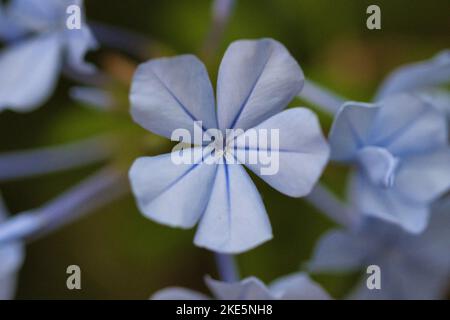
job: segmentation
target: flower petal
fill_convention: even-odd
[[[251,277],[244,279],[239,282],[232,283],[228,283],[215,280],[208,276],[205,276],[205,281],[208,287],[217,299],[222,300],[272,300],[273,298],[265,284],[255,277]]]
[[[403,156],[426,152],[447,145],[447,127],[446,120],[439,111],[428,102],[418,96],[406,94],[401,94],[389,97],[379,103],[381,107],[372,126],[370,143],[387,149],[396,156],[400,155]]]
[[[227,164],[223,165],[219,165],[216,178],[208,205],[199,225],[194,242],[197,246],[204,247],[217,252],[226,253],[239,253],[250,249],[272,238],[271,226],[259,193],[243,167],[236,164],[232,165]]]
[[[392,187],[395,182],[395,177],[397,168],[399,163],[399,159],[395,157],[387,150],[383,148],[377,147],[364,147],[357,153],[358,163],[359,163],[369,179],[374,185],[381,187]]]
[[[375,186],[366,178],[361,173],[357,173],[352,177],[350,185],[350,196],[351,200],[361,212],[367,215],[377,217],[401,226],[406,230],[413,233],[419,233],[423,231],[427,225],[430,210],[428,204],[419,202],[414,202],[402,195],[397,188],[384,188]]]
[[[428,87],[438,86],[450,81],[450,50],[445,50],[431,59],[401,67],[389,75],[383,83],[377,94],[377,101],[390,95],[402,92],[409,92],[419,90]]]
[[[19,43],[8,48],[0,54],[0,110],[8,108],[17,111],[28,111],[41,105],[51,94],[55,86],[61,64],[60,54],[61,50],[61,42],[58,34],[46,34]]]
[[[210,300],[207,296],[203,294],[189,289],[177,287],[170,287],[161,290],[152,295],[151,300]]]
[[[304,82],[303,73],[298,64],[282,44],[272,39],[264,39],[260,40],[243,40],[232,43],[227,50],[220,66],[217,87],[217,95],[219,128],[223,130],[235,128],[246,129],[253,127],[285,108],[288,104],[302,89]]]
[[[277,190],[290,196],[298,197],[306,195],[311,191],[322,173],[329,157],[329,147],[323,135],[316,115],[308,109],[302,108],[293,108],[280,113],[268,119],[256,127],[237,137],[235,154],[238,160],[257,174],[265,181]],[[263,132],[267,132],[269,137],[274,131],[278,131],[279,139],[272,137],[266,140],[262,139]],[[253,157],[259,161],[250,161]],[[256,133],[258,139],[253,139]]]
[[[336,230],[332,230],[324,235],[320,240],[314,251],[314,255],[308,265],[310,270],[313,272],[330,272],[353,271],[358,269],[363,265],[366,260],[366,257],[373,255],[378,247],[378,243],[372,239],[360,236],[361,234],[348,231]]]
[[[315,282],[305,273],[296,273],[278,279],[273,283],[269,287],[272,294],[279,299],[286,300],[327,300],[331,299],[328,293],[319,285]]]
[[[379,107],[373,104],[354,102],[346,102],[337,113],[329,135],[329,139],[331,150],[331,158],[336,161],[349,161],[354,159],[359,148],[367,144],[369,131],[372,125],[374,119],[379,109]]]
[[[91,31],[87,24],[83,23],[81,29],[67,30],[63,31],[66,38],[67,52],[67,62],[68,66],[80,72],[88,73],[92,73],[96,70],[95,66],[89,63],[84,60],[86,54],[89,50],[93,50],[97,48],[98,44]]]
[[[131,111],[134,121],[143,127],[157,134],[170,138],[175,129],[188,129],[193,136],[194,121],[203,121],[203,128],[217,128],[215,113],[213,90],[204,65],[195,57],[191,55],[184,55],[171,58],[164,58],[152,60],[139,66],[134,77],[130,97],[132,107]]]
[[[8,7],[6,6],[2,3],[0,3],[0,40],[4,40],[9,41],[14,40],[20,37],[24,34],[25,31],[19,26],[17,24],[9,15],[8,12]]]
[[[405,159],[399,168],[395,184],[396,189],[403,195],[412,201],[427,202],[431,202],[439,197],[450,189],[450,148],[444,148],[435,152]]]
[[[385,260],[378,262],[381,270],[382,284],[380,290],[369,290],[367,287],[367,277],[362,278],[358,287],[351,293],[349,299],[366,300],[402,300],[406,299],[417,300],[442,299],[445,295],[448,279],[448,275],[444,272],[430,269],[426,261],[410,260],[405,256],[390,257],[391,262]]]
[[[192,164],[175,164],[172,158],[175,151],[171,154],[167,154],[154,157],[139,158],[135,162],[130,170],[129,176],[134,194],[141,212],[149,218],[163,224],[175,227],[186,228],[190,228],[195,225],[204,211],[208,202],[216,171],[216,166],[208,164],[202,163],[202,153],[199,147],[195,149],[186,149],[177,153],[184,152],[186,156],[193,158]]]
[[[76,5],[82,8],[83,2],[82,0],[44,0],[46,1],[38,0],[12,0],[9,9],[9,16],[18,24],[32,32],[44,32],[51,29],[60,28],[65,25],[65,21],[67,17],[66,10],[69,5]]]
[[[16,287],[16,274],[22,265],[24,260],[24,251],[23,246],[17,243],[13,243],[9,244],[0,246],[0,300],[12,299],[14,295]],[[7,211],[4,205],[0,194],[0,223],[6,219],[7,215]]]

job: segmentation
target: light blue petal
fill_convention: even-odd
[[[425,228],[427,224],[430,210],[428,204],[413,201],[403,196],[397,188],[388,188],[378,187],[374,185],[361,173],[357,173],[351,178],[350,187],[350,198],[353,204],[364,214],[380,218],[395,224],[399,225],[409,232],[418,233],[422,232]]]
[[[0,40],[12,41],[20,37],[24,34],[25,31],[19,26],[17,24],[9,15],[8,12],[8,7],[1,3],[0,4]]]
[[[50,95],[54,89],[61,64],[60,54],[61,48],[61,42],[58,34],[46,34],[41,36],[19,43],[8,48],[0,54],[0,110],[5,109],[10,109],[23,112],[31,110],[42,104]]]
[[[399,159],[395,157],[386,149],[378,147],[363,147],[357,154],[358,163],[364,171],[367,177],[371,182],[373,184],[380,187],[392,187],[395,182],[395,175],[399,163]]]
[[[129,173],[132,189],[141,212],[149,218],[163,224],[175,227],[186,228],[192,228],[197,222],[206,208],[216,172],[216,165],[202,163],[202,154],[200,148],[194,149],[184,149],[185,154],[193,159],[193,164],[176,164],[172,161],[171,154],[167,154],[154,157],[138,158],[131,168]],[[184,151],[176,151],[180,154]]]
[[[17,278],[16,274],[12,274],[8,275],[0,276],[0,301],[3,300],[10,300],[14,298],[17,285]]]
[[[216,298],[220,300],[272,300],[274,299],[271,295],[268,289],[265,284],[255,277],[251,277],[244,279],[239,282],[232,283],[228,283],[215,280],[208,276],[204,278],[207,285]]]
[[[217,128],[216,122],[213,90],[205,67],[195,56],[189,55],[176,56],[178,57],[156,59],[140,65],[134,76],[130,97],[131,101],[131,113],[135,122],[147,129],[157,134],[170,138],[173,130],[183,128],[189,130],[193,136],[194,121],[203,121],[203,128]]]
[[[220,66],[217,85],[217,94],[219,129],[225,129],[238,128],[246,130],[257,125],[285,108],[288,104],[302,89],[304,82],[303,73],[298,64],[282,44],[272,39],[264,39],[260,40],[244,40],[233,42],[227,49]]]
[[[391,96],[380,102],[380,109],[372,126],[370,144],[383,147],[389,150],[394,156],[403,156],[423,153],[447,145],[447,127],[445,119],[439,111],[432,107],[429,103],[415,95],[403,94]]]
[[[428,90],[419,93],[420,97],[421,97],[437,108],[437,109],[443,113],[444,113],[448,120],[450,120],[450,92],[449,92],[442,90]]]
[[[450,50],[445,50],[429,60],[424,61],[401,67],[390,74],[381,86],[377,94],[377,100],[379,100],[390,95],[402,92],[409,92],[431,87],[438,86],[450,82]]]
[[[70,90],[70,94],[71,98],[81,103],[93,108],[101,110],[110,110],[116,107],[117,102],[116,102],[112,92],[107,90],[93,87],[72,87]]]
[[[95,66],[89,63],[84,60],[86,53],[90,50],[96,49],[99,46],[88,26],[84,23],[81,29],[67,30],[64,31],[64,35],[66,38],[67,54],[67,58],[66,62],[68,66],[77,71],[87,73],[91,73],[96,70]]]
[[[0,300],[4,300],[13,299],[16,287],[16,275],[18,271],[22,265],[24,260],[24,250],[21,244],[15,243],[0,246]],[[7,215],[7,211],[5,205],[4,205],[0,194],[0,223],[5,222]]]
[[[204,247],[217,252],[226,253],[240,253],[251,249],[272,238],[271,226],[261,198],[256,188],[243,167],[237,164],[232,165],[219,165],[216,178],[208,205],[199,225],[194,241],[197,246]]]
[[[328,293],[319,285],[315,282],[305,273],[296,273],[278,279],[270,285],[270,291],[277,299],[286,300],[327,300],[331,299]]]
[[[25,28],[33,32],[47,32],[51,30],[56,31],[56,29],[61,29],[66,27],[66,21],[67,17],[66,10],[68,6],[73,5],[83,6],[83,0],[12,0],[9,13],[12,19]]]
[[[244,134],[239,136],[236,140],[237,149],[235,153],[238,160],[243,163],[275,189],[290,196],[298,197],[307,195],[317,182],[324,169],[329,157],[329,147],[323,135],[316,114],[304,108],[293,108],[280,113],[270,118]],[[255,131],[268,130],[268,143],[262,143],[260,136],[256,141],[250,138]],[[277,171],[265,173],[263,167],[267,170],[268,164],[262,164],[262,152],[271,158],[274,170],[278,167]],[[272,130],[279,130],[279,145],[274,144],[270,137]],[[249,163],[252,156],[260,160],[255,163]]]
[[[331,158],[336,161],[348,161],[353,160],[356,155],[357,151],[368,143],[368,135],[375,117],[379,109],[379,107],[373,104],[354,102],[346,102],[341,108],[337,114],[329,135],[329,139],[331,150]]]
[[[354,232],[339,230],[334,230],[327,233],[321,238],[314,251],[314,255],[308,265],[309,269],[313,272],[333,272],[352,271],[357,270],[364,265],[367,260],[367,258],[376,254],[379,246],[379,242],[367,236]]]
[[[446,147],[439,150],[422,155],[408,158],[404,160],[399,168],[395,184],[395,188],[403,195],[412,201],[425,202],[430,202],[436,199],[446,192],[450,190],[450,148]]]
[[[417,261],[413,259],[409,260],[404,256],[390,256],[391,261],[387,261],[378,264],[381,270],[381,290],[368,290],[366,283],[366,277],[363,277],[358,287],[350,294],[349,299],[368,300],[415,300],[442,299],[445,295],[448,279],[444,272],[434,270],[429,268],[426,261]]]
[[[170,287],[161,290],[155,293],[150,299],[153,300],[210,300],[207,296],[203,294],[189,289],[177,287]]]

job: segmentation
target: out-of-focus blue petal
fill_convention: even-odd
[[[0,55],[0,110],[5,109],[11,109],[17,111],[28,111],[40,105],[51,93],[54,88],[61,65],[61,40],[60,35],[56,33],[45,34],[26,41],[21,42],[6,49]]]
[[[232,283],[228,283],[215,280],[208,276],[204,278],[207,285],[216,298],[220,300],[272,300],[274,299],[271,295],[268,289],[262,281],[255,277],[251,277],[244,279],[239,282]]]
[[[245,130],[257,125],[283,109],[300,91],[304,83],[304,76],[298,64],[283,45],[273,39],[263,39],[261,40],[243,40],[232,43],[227,49],[220,66],[217,85],[217,96],[219,129],[226,129],[239,128]]]
[[[440,111],[445,114],[448,119],[450,120],[450,92],[449,92],[442,90],[428,90],[419,93],[420,96],[431,104],[435,107]]]
[[[17,24],[8,14],[8,7],[1,3],[0,4],[0,40],[11,41],[16,39],[22,36],[25,32],[25,30],[19,26]]]
[[[401,226],[408,231],[415,233],[419,233],[423,231],[427,225],[429,213],[429,208],[428,203],[419,202],[418,200],[412,200],[402,195],[396,187],[390,188],[384,188],[373,185],[362,173],[355,173],[350,182],[350,199],[362,213],[372,216],[384,219]]]
[[[432,202],[450,189],[450,148],[448,147],[422,155],[408,158],[404,160],[399,168],[395,184],[395,188],[404,196],[412,201],[427,202]]]
[[[216,178],[208,205],[199,225],[194,241],[196,245],[207,248],[214,251],[224,253],[239,253],[250,249],[272,238],[271,226],[261,198],[256,188],[243,167],[237,164],[228,165],[219,165]]]
[[[389,151],[384,148],[368,146],[361,149],[357,154],[358,164],[360,164],[367,176],[374,185],[382,187],[390,187],[394,186],[396,170],[398,166],[399,162],[398,158],[394,157]]]
[[[427,102],[416,95],[404,94],[397,95],[388,97],[379,103],[381,106],[372,125],[369,144],[386,148],[395,156],[400,156],[418,154],[432,150],[444,146],[448,143],[446,121],[442,114],[434,108]]]
[[[338,112],[330,132],[329,138],[331,150],[331,158],[336,161],[351,161],[356,155],[357,151],[368,143],[368,135],[374,119],[379,109],[376,105],[372,104],[353,102],[346,102]]]
[[[129,175],[133,191],[138,203],[139,208],[144,215],[160,223],[175,227],[190,228],[194,226],[200,218],[206,207],[214,181],[216,173],[216,165],[202,163],[202,153],[200,148],[176,151],[181,155],[182,152],[188,156],[193,158],[193,164],[175,164],[172,160],[172,154],[167,154],[154,157],[139,158],[135,162],[130,170]],[[220,225],[222,221],[217,221],[216,224]]]
[[[70,94],[71,98],[77,101],[99,110],[108,110],[112,109],[116,106],[116,102],[111,92],[103,89],[92,87],[71,87]]]
[[[309,270],[316,272],[333,272],[352,271],[357,270],[362,267],[367,260],[367,258],[376,254],[380,244],[364,234],[354,234],[348,231],[338,230],[332,230],[322,237],[316,246],[313,257],[309,263]]]
[[[388,96],[391,95],[402,92],[410,92],[441,85],[450,81],[450,50],[445,50],[429,60],[424,61],[401,67],[389,75],[380,88],[375,99],[379,100]]]
[[[96,70],[95,66],[89,63],[84,60],[86,53],[90,50],[96,49],[98,46],[98,44],[87,24],[83,24],[81,29],[67,30],[64,31],[66,41],[67,49],[67,53],[66,64],[70,67],[80,72],[87,73],[91,73]]]
[[[140,65],[135,74],[130,96],[131,104],[131,113],[135,122],[147,129],[157,134],[170,138],[173,130],[183,128],[189,130],[193,136],[194,121],[203,121],[203,128],[217,128],[213,90],[205,67],[195,56],[189,55],[176,56],[178,57],[156,59]]]
[[[238,160],[243,163],[275,189],[290,196],[298,197],[307,195],[316,183],[323,171],[329,156],[329,147],[321,131],[320,125],[315,114],[304,108],[293,108],[280,113],[270,118],[254,128],[241,135],[236,140],[237,149],[235,153]],[[272,166],[278,166],[278,171],[274,174],[265,174],[261,169],[268,166],[259,161],[255,164],[249,162],[250,157],[261,158],[263,152],[272,158]],[[255,130],[267,130],[269,137],[267,143],[262,143],[262,139],[250,139]],[[279,130],[279,146],[275,145],[270,136],[272,130]],[[277,155],[278,159],[273,156]]]
[[[178,287],[170,287],[161,290],[155,293],[150,299],[155,300],[210,300],[207,296],[203,294],[189,289]]]
[[[271,294],[278,299],[285,300],[327,300],[331,299],[328,293],[324,291],[322,287],[313,281],[311,279],[306,273],[296,273],[278,279],[269,286]]]
[[[0,300],[4,300],[13,299],[16,288],[16,275],[19,269],[23,263],[24,257],[24,251],[22,245],[15,243],[4,245],[0,247]],[[0,224],[6,219],[7,215],[6,208],[4,205],[0,194]]]
[[[32,32],[45,32],[56,29],[61,29],[66,27],[66,20],[68,16],[66,12],[67,8],[71,5],[76,5],[83,8],[83,0],[12,0],[8,12],[10,17],[18,24]]]

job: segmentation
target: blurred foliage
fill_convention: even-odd
[[[231,41],[244,38],[272,37],[283,43],[300,63],[307,77],[352,100],[369,100],[383,77],[395,67],[408,62],[429,58],[450,43],[450,2],[446,0],[423,1],[307,0],[238,0],[217,56],[206,62],[214,84],[221,55]],[[129,195],[93,214],[27,247],[27,259],[20,278],[18,298],[146,299],[152,292],[167,286],[178,285],[206,291],[202,279],[205,274],[216,276],[213,254],[192,245],[195,230],[183,231],[159,225],[145,218],[138,212],[133,197]],[[89,58],[117,77],[119,84],[113,89],[123,103],[121,110],[110,114],[91,110],[70,101],[67,91],[75,82],[62,78],[52,99],[39,110],[29,114],[2,113],[0,117],[0,151],[28,148],[61,143],[105,132],[112,132],[125,139],[119,143],[124,164],[128,166],[141,150],[133,144],[134,139],[148,139],[149,146],[160,145],[159,149],[151,149],[154,154],[169,150],[169,146],[131,122],[126,99],[128,88],[126,83],[139,60],[103,47],[98,53],[89,54]],[[86,0],[87,16],[92,21],[99,21],[139,32],[160,48],[159,54],[198,53],[209,30],[211,1],[166,0],[160,1],[128,0]],[[300,270],[310,256],[315,243],[324,232],[333,226],[332,222],[301,199],[292,199],[280,194],[253,176],[262,195],[273,226],[274,240],[238,257],[242,276],[256,275],[268,283],[277,277]],[[0,185],[12,213],[41,205],[92,172],[98,165],[88,168]],[[322,179],[338,194],[344,198],[347,169],[331,164]],[[321,276],[316,278],[336,297],[341,297],[352,285],[355,275],[343,277]],[[72,264],[81,265],[83,291],[66,290],[66,267]],[[377,3],[382,9],[382,30],[371,31],[366,29],[366,7]],[[320,118],[326,133],[333,119],[321,112]],[[149,59],[153,51],[149,47]],[[293,104],[305,104],[297,100]]]

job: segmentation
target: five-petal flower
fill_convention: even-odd
[[[430,204],[450,188],[450,149],[448,143],[446,120],[438,110],[425,100],[414,95],[400,94],[391,96],[374,104],[368,104],[352,102],[345,103],[337,115],[330,134],[331,156],[333,160],[351,163],[358,167],[350,183],[350,199],[362,213],[378,217],[397,224],[412,232],[422,232],[427,224]]]
[[[0,27],[4,38],[11,40],[10,44],[0,52],[0,109],[11,109],[17,111],[29,111],[41,105],[50,95],[55,87],[58,75],[63,65],[79,72],[91,72],[95,69],[84,61],[84,57],[87,51],[95,48],[97,44],[88,26],[82,21],[80,29],[68,29],[65,22],[68,18],[66,11],[70,5],[76,5],[81,8],[83,4],[83,0],[13,0],[0,14],[8,17]]]
[[[236,149],[227,149],[222,153],[208,153],[201,146],[176,152],[183,152],[195,158],[192,164],[174,164],[170,154],[137,159],[130,171],[130,181],[141,212],[155,221],[175,227],[190,228],[200,221],[195,240],[196,245],[225,253],[238,253],[256,246],[272,237],[271,226],[261,198],[250,178],[242,166],[229,164],[231,159],[246,165],[256,174],[260,174],[260,165],[246,163],[242,152],[237,155],[234,150],[244,151],[244,155],[265,151],[276,152],[279,157],[279,169],[276,174],[260,176],[270,185],[281,192],[291,196],[299,197],[308,194],[321,175],[329,155],[329,148],[323,136],[316,116],[309,109],[295,108],[280,112],[301,89],[304,81],[303,74],[297,63],[281,44],[271,39],[236,41],[227,50],[220,66],[217,87],[217,111],[215,107],[213,89],[204,66],[196,57],[189,55],[152,60],[140,66],[135,74],[131,92],[132,115],[136,123],[157,134],[169,137],[175,129],[183,128],[195,134],[194,122],[202,121],[202,130],[218,129],[224,132],[228,129],[242,129],[243,133],[226,142],[232,141]],[[279,148],[276,150],[245,138],[250,129],[279,129]],[[220,157],[223,163],[206,163],[208,157]]]

